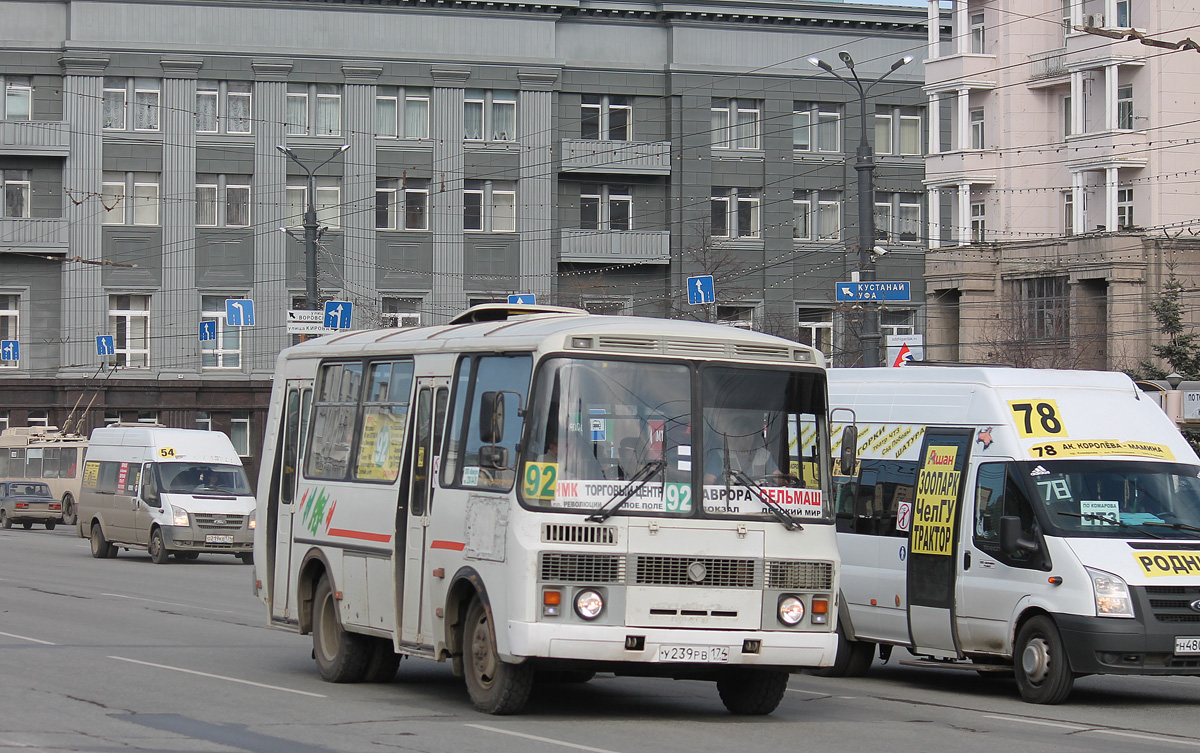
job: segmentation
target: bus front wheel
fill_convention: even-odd
[[[729,670],[717,680],[717,689],[723,703],[731,713],[739,715],[764,715],[772,713],[783,699],[788,685],[789,675],[787,671],[753,668]]]
[[[327,682],[340,683],[350,683],[362,681],[371,655],[370,638],[345,631],[340,623],[337,603],[328,577],[324,575],[319,580],[314,596],[312,629],[314,653],[320,676]]]
[[[480,599],[475,597],[468,608],[463,637],[465,679],[469,695],[476,708],[485,713],[496,715],[514,714],[520,712],[527,702],[533,686],[534,672],[530,664],[513,664],[505,662],[498,656],[494,630],[490,614]]]

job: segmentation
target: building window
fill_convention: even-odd
[[[0,171],[0,188],[2,188],[4,200],[3,211],[3,216],[13,218],[31,218],[31,205],[32,191],[29,171],[4,169]]]
[[[318,223],[332,229],[340,228],[340,179],[335,176],[316,176],[315,181],[314,205]],[[286,205],[285,210],[285,223],[291,227],[299,227],[303,225],[308,202],[308,189],[306,185],[291,184],[286,187],[285,194]]]
[[[196,132],[203,133],[248,134],[252,132],[252,84],[248,82],[201,80],[197,82],[196,101]]]
[[[839,192],[825,191],[819,193],[817,220],[817,228],[818,240],[839,240],[841,225],[841,201]]]
[[[30,427],[49,427],[49,422],[48,411],[41,409],[35,409],[27,411],[26,425]]]
[[[893,206],[890,199],[880,203],[878,194],[874,206],[874,228],[876,241],[889,241],[893,235]]]
[[[875,113],[875,138],[874,153],[887,155],[893,153],[893,118],[891,114],[885,113]]]
[[[874,151],[879,154],[922,155],[922,118],[918,115],[902,115],[900,108],[882,110],[875,114],[875,140]]]
[[[19,333],[19,310],[20,296],[13,294],[0,294],[0,340],[20,340]],[[18,368],[19,360],[0,360],[0,368]]]
[[[1058,340],[1065,339],[1069,333],[1068,320],[1068,286],[1066,277],[1042,277],[1021,280],[1017,281],[1019,304],[1023,316],[1024,334],[1027,338],[1037,340]]]
[[[980,150],[985,149],[984,116],[984,112],[983,108],[976,108],[969,111],[970,123],[971,149]]]
[[[755,330],[756,311],[757,307],[753,305],[717,305],[716,310],[716,318],[718,323],[745,329]]]
[[[5,95],[2,103],[3,109],[0,113],[0,120],[31,120],[32,114],[32,81],[30,77],[0,75],[0,81],[3,85]]]
[[[428,181],[424,179],[402,178],[404,179],[377,179],[376,202],[376,230],[428,230]]]
[[[974,54],[985,54],[985,15],[981,13],[979,14],[972,14],[970,18],[970,30],[971,52]]]
[[[127,96],[127,82],[126,78],[110,77],[104,77],[102,125],[104,129],[115,130],[126,130],[126,119],[125,115]]]
[[[198,182],[196,188],[196,225],[200,227],[248,227],[250,223],[250,189],[249,176],[197,175]]]
[[[1134,226],[1134,188],[1118,188],[1117,193],[1117,225],[1119,230],[1131,230]]]
[[[335,84],[317,84],[289,83],[286,98],[286,134],[291,135],[335,136],[341,134],[341,87]]]
[[[159,224],[160,199],[159,194],[159,175],[154,173],[118,172],[104,171],[102,178],[102,223],[113,225],[127,224],[152,226]]]
[[[464,230],[471,232],[516,232],[516,183],[504,181],[467,180],[464,183]]]
[[[711,116],[713,140],[713,148],[726,149],[760,149],[760,140],[761,111],[759,102],[752,100],[724,99],[714,99],[711,106]]]
[[[464,105],[464,139],[474,141],[489,139],[495,141],[513,141],[516,136],[515,122],[516,118],[516,91],[468,89],[465,94]]]
[[[423,299],[414,297],[399,297],[390,296],[382,298],[382,312],[385,326],[397,327],[421,326],[421,316],[420,312],[423,306]]]
[[[1132,28],[1131,17],[1131,4],[1130,0],[1116,0],[1116,27],[1121,28]]]
[[[760,194],[757,190],[741,188],[723,188],[714,188],[710,202],[711,236],[721,238],[743,238],[756,239],[761,237],[761,217]]]
[[[582,96],[581,111],[581,139],[627,141],[631,140],[632,108],[629,97],[614,95],[590,95],[586,94]]]
[[[212,431],[212,421],[211,414],[207,411],[197,410],[194,425],[194,429],[202,431]]]
[[[919,115],[903,115],[899,116],[899,155],[913,155],[918,156],[923,154],[922,142],[924,133],[922,119]]]
[[[1118,87],[1116,104],[1117,112],[1117,128],[1124,130],[1132,130],[1134,126],[1133,93],[1133,87],[1129,85]]]
[[[794,217],[793,228],[793,240],[810,240],[812,236],[812,201],[808,198],[809,192],[794,191],[793,212]]]
[[[377,88],[376,107],[376,136],[387,138],[418,139],[427,139],[429,135],[430,89],[421,87],[407,87],[381,86]]]
[[[892,335],[911,335],[915,333],[915,312],[911,310],[882,310],[880,314],[880,334],[885,337]]]
[[[1064,138],[1073,135],[1072,124],[1073,119],[1072,114],[1072,97],[1069,95],[1063,97],[1062,101],[1063,125],[1063,132]]]
[[[915,195],[907,197],[902,194],[899,198],[896,233],[897,240],[902,243],[921,243],[923,230],[922,219],[922,204],[919,196]]]
[[[1074,192],[1070,190],[1062,191],[1064,211],[1064,230],[1065,234],[1070,235],[1074,233]]]
[[[114,337],[115,354],[112,359],[113,365],[131,368],[145,368],[149,367],[150,343],[150,295],[109,295],[109,334]]]
[[[241,296],[211,295],[202,295],[202,321],[213,321],[216,325],[216,340],[201,341],[202,367],[211,369],[240,368],[240,328],[228,326],[225,317],[226,311],[225,298]]]
[[[231,416],[230,439],[239,457],[250,457],[250,416],[248,412],[242,411],[234,411]]]
[[[841,153],[840,133],[841,129],[840,112],[835,106],[823,103],[795,102],[793,112],[793,150],[798,151],[824,153]]]
[[[981,202],[971,204],[971,233],[972,241],[976,243],[981,243],[985,242],[986,229],[985,220],[985,204]]]
[[[130,126],[126,113],[128,102],[133,101],[132,129],[136,131],[159,131],[159,121],[160,79],[136,78],[104,77],[102,126],[107,130],[125,130]]]
[[[921,239],[922,197],[917,194],[887,193],[876,193],[875,220],[876,241],[914,243]]]
[[[580,198],[580,228],[590,230],[623,231],[632,229],[632,209],[633,203],[630,186],[625,185],[582,186]]]
[[[797,318],[798,324],[798,341],[805,345],[813,347],[822,352],[826,358],[826,367],[834,366],[832,356],[833,314],[832,310],[819,308],[798,308]]]

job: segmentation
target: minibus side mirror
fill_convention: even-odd
[[[489,444],[499,443],[503,438],[505,418],[505,412],[504,393],[500,391],[482,392],[480,404],[479,429],[479,438],[481,442]]]
[[[1000,544],[1001,550],[1006,555],[1013,556],[1023,553],[1036,553],[1040,548],[1037,542],[1022,538],[1022,528],[1021,519],[1017,516],[1002,516],[999,521]]]
[[[848,476],[853,475],[857,460],[857,427],[852,424],[844,427],[841,439],[841,448],[839,464],[842,474]]]

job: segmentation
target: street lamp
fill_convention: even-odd
[[[306,287],[306,301],[308,310],[318,310],[317,269],[317,237],[319,228],[315,205],[315,173],[349,148],[349,144],[343,144],[330,156],[311,170],[294,151],[283,145],[277,145],[277,149],[296,163],[307,174],[307,205],[303,222],[305,250]]]
[[[836,72],[830,64],[816,57],[808,57],[808,62],[855,89],[858,93],[861,137],[857,148],[855,168],[858,174],[858,221],[859,241],[858,245],[860,280],[870,282],[876,279],[874,244],[875,240],[873,171],[875,166],[872,149],[867,139],[866,99],[871,89],[895,71],[913,60],[913,56],[905,56],[892,64],[890,69],[873,81],[864,84],[857,74],[851,54],[843,50],[838,53],[839,58],[850,73],[849,79]],[[860,344],[863,366],[875,367],[880,365],[880,345],[879,312],[876,303],[868,301],[864,307],[864,319],[860,337]]]

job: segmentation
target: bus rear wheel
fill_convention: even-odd
[[[463,642],[465,679],[469,695],[475,707],[486,714],[503,715],[519,713],[527,703],[533,686],[534,670],[530,664],[513,664],[502,661],[497,652],[495,634],[490,614],[480,599],[475,597],[468,608],[463,635]]]
[[[315,658],[320,676],[327,682],[340,683],[360,682],[364,678],[372,651],[369,637],[345,631],[340,623],[337,601],[327,576],[321,575],[314,595],[312,632]]]
[[[68,493],[63,496],[62,503],[63,523],[68,526],[74,526],[77,522],[75,503],[72,494]]]
[[[789,677],[786,671],[754,668],[733,669],[721,676],[716,683],[721,700],[731,713],[739,715],[768,715],[776,709],[786,693]]]

